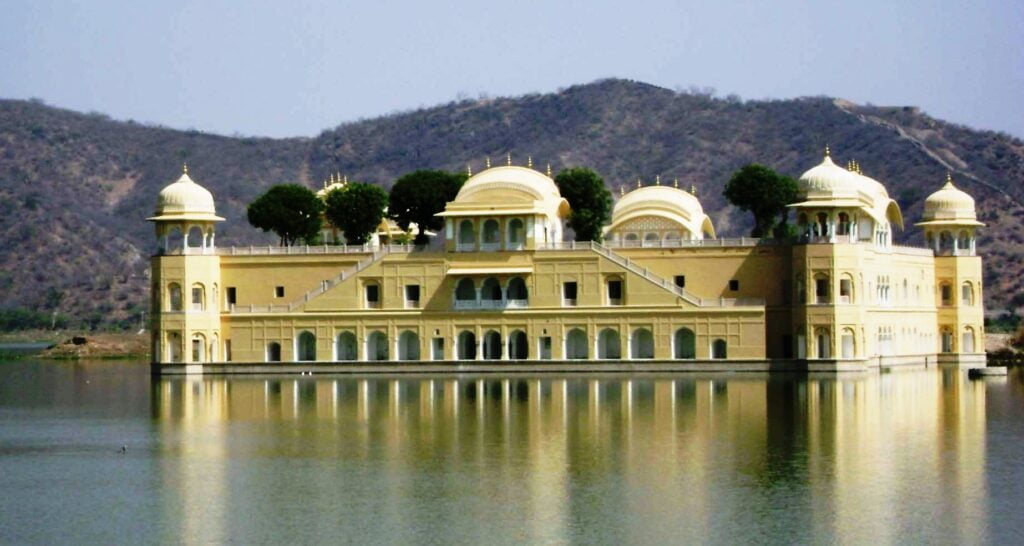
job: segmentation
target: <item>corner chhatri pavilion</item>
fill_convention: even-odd
[[[880,182],[862,174],[859,165],[837,166],[827,152],[822,162],[799,177],[800,201],[792,205],[801,234],[795,242],[719,237],[694,193],[661,184],[637,188],[618,199],[603,244],[564,241],[563,228],[570,209],[551,177],[528,166],[489,166],[469,179],[444,211],[443,243],[426,248],[387,244],[391,226],[383,222],[380,242],[363,246],[215,247],[215,226],[219,221],[211,194],[185,174],[161,191],[153,218],[159,247],[152,261],[153,366],[158,373],[203,373],[461,371],[570,371],[789,370],[852,371],[907,364],[974,364],[984,360],[981,259],[975,254],[976,217],[973,199],[948,181],[925,201],[922,222],[927,247],[894,246],[891,233],[905,224],[899,207]]]

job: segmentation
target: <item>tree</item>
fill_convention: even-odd
[[[446,203],[454,199],[466,179],[466,175],[461,173],[452,173],[436,170],[418,170],[402,176],[395,183],[390,191],[388,210],[389,216],[393,218],[401,229],[408,231],[412,223],[417,224],[419,231],[414,241],[415,245],[424,245],[430,242],[426,230],[439,231],[443,226],[443,218],[434,215],[443,211]]]
[[[331,191],[326,195],[326,210],[325,214],[329,222],[344,233],[346,240],[352,244],[365,244],[376,230],[384,216],[384,211],[388,204],[388,194],[383,189],[371,184],[355,182],[349,182],[344,188]]]
[[[798,187],[795,181],[787,176],[781,175],[769,168],[758,164],[749,164],[737,171],[727,183],[723,194],[729,202],[742,210],[752,212],[755,224],[751,233],[751,237],[761,237],[774,232],[781,234],[789,231],[786,222],[787,206],[797,200]]]
[[[266,232],[271,231],[278,235],[283,246],[290,246],[302,239],[307,244],[316,243],[322,226],[321,214],[324,208],[322,201],[308,188],[295,184],[283,184],[274,186],[247,206],[247,217],[250,224]]]
[[[581,167],[576,167],[563,170],[556,176],[555,181],[560,193],[568,202],[572,209],[567,224],[575,232],[575,241],[591,241],[600,242],[602,238],[602,228],[610,218],[612,200],[611,195],[605,186],[603,179],[593,170]]]

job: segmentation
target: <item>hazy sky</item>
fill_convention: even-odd
[[[714,87],[720,95],[735,93],[747,99],[826,95],[882,105],[917,105],[936,117],[1024,137],[1024,1],[926,1],[874,0],[823,2],[790,0],[678,2],[662,1],[485,2],[364,0],[359,2],[281,1],[89,1],[5,0],[0,5],[0,98],[40,98],[53,105],[183,128],[267,136],[312,135],[346,121],[450,101],[456,98],[545,92],[606,77],[631,78],[670,88]]]

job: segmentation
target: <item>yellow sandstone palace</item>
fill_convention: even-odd
[[[153,218],[160,249],[152,259],[153,368],[161,373],[444,371],[503,371],[856,370],[904,364],[973,364],[984,360],[981,258],[975,255],[975,201],[949,180],[926,200],[922,222],[926,247],[892,245],[892,230],[905,227],[901,211],[881,183],[860,173],[858,166],[840,167],[827,156],[798,179],[802,200],[792,205],[802,234],[797,242],[718,237],[695,194],[660,184],[635,189],[617,200],[603,244],[563,241],[563,224],[571,209],[550,176],[525,166],[494,166],[471,177],[444,211],[443,247],[421,248],[387,243],[388,225],[378,243],[364,246],[215,247],[214,225],[219,221],[211,194],[185,174],[161,191]]]

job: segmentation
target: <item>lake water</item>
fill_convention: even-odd
[[[23,360],[0,363],[0,543],[273,542],[486,544],[523,542],[546,543],[1020,543],[1024,530],[1024,370],[1012,370],[1009,378],[973,382],[965,372],[933,369],[847,376],[685,374],[660,376],[264,377],[151,378],[146,365],[121,362],[45,363]]]

